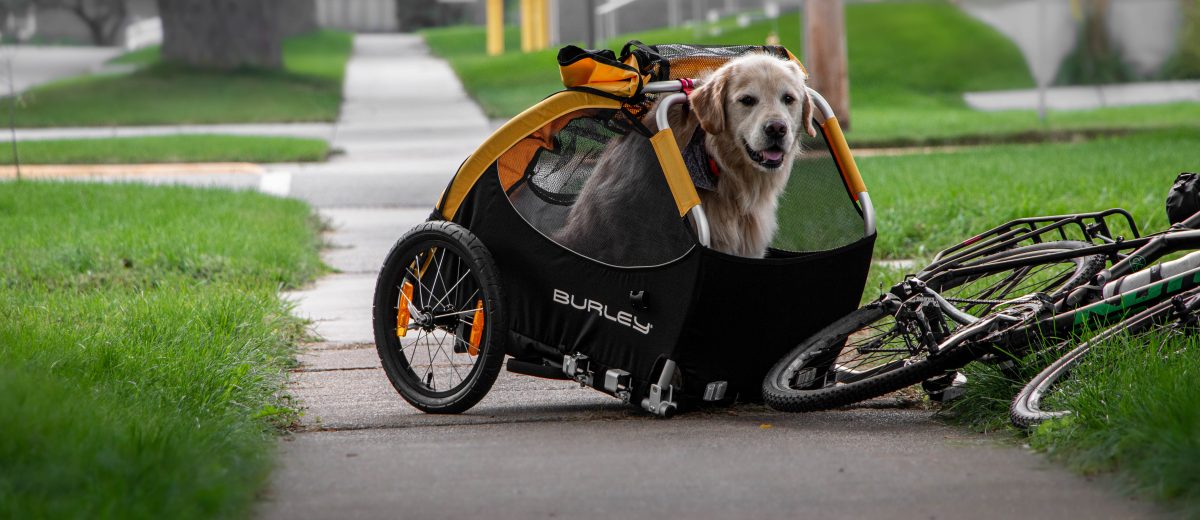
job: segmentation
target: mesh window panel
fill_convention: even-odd
[[[582,255],[611,264],[625,266],[657,265],[683,256],[695,243],[679,214],[648,138],[630,129],[624,114],[614,110],[583,110],[566,115],[548,124],[516,144],[497,161],[501,178],[520,175],[506,190],[509,199],[519,214],[543,235]],[[586,196],[580,197],[589,181],[597,185]]]
[[[613,128],[611,121],[590,117],[580,117],[570,120],[554,137],[554,148],[541,150],[530,167],[527,179],[533,189],[547,202],[563,205],[572,205],[596,165],[599,158],[613,139],[626,133]]]
[[[764,53],[785,59],[789,56],[783,47],[775,46],[704,46],[681,44],[666,44],[653,46],[654,50],[663,58],[670,62],[666,75],[660,70],[656,72],[656,77],[661,80],[685,78],[695,78],[706,72],[714,70],[730,60],[750,53]]]
[[[854,242],[865,236],[864,221],[858,206],[851,198],[843,181],[835,159],[822,135],[819,131],[816,138],[803,137],[803,151],[794,161],[787,187],[781,199],[778,213],[779,229],[772,245],[778,249],[804,252],[834,249]]]

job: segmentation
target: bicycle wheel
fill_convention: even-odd
[[[885,302],[875,302],[853,312],[806,341],[774,365],[764,378],[763,389],[764,401],[774,409],[791,412],[816,411],[844,406],[899,390],[960,367],[970,361],[970,355],[964,348],[952,351],[945,356],[930,357],[928,353],[936,346],[917,318],[898,318]]]
[[[373,321],[376,346],[384,369],[393,385],[403,398],[415,407],[428,413],[460,413],[475,405],[488,391],[498,375],[505,353],[504,345],[508,330],[503,311],[499,277],[490,253],[478,239],[466,229],[452,222],[434,221],[416,227],[399,240],[389,253],[379,275],[374,296]]]
[[[935,276],[928,285],[962,310],[977,317],[990,314],[998,302],[1038,292],[1047,293],[1051,299],[1055,300],[1076,288],[1085,284],[1106,266],[1106,257],[1102,255],[1089,255],[995,271],[991,271],[961,276]],[[1049,253],[1071,251],[1092,247],[1090,243],[1075,241],[1054,241],[1019,247],[993,254],[975,261],[965,263],[960,267],[976,267],[999,262],[1016,260]]]
[[[1151,307],[1108,328],[1072,349],[1038,373],[1015,396],[1010,407],[1010,418],[1013,424],[1020,428],[1031,428],[1047,420],[1062,417],[1069,414],[1069,410],[1049,410],[1042,408],[1045,402],[1054,400],[1055,393],[1063,390],[1063,384],[1074,368],[1081,363],[1090,351],[1116,341],[1123,341],[1132,336],[1146,333],[1174,320],[1173,325],[1182,326],[1177,305],[1173,300],[1180,299],[1188,315],[1193,314],[1200,301],[1200,290],[1191,290],[1169,301],[1165,301]]]
[[[794,349],[778,361],[764,378],[763,393],[766,404],[783,411],[811,411],[839,407],[894,392],[961,367],[975,358],[973,349],[957,348],[931,356],[941,340],[949,336],[954,327],[937,306],[919,296],[903,303],[890,296],[863,307],[831,325]],[[1012,298],[1034,292],[1062,293],[1085,282],[1103,267],[1103,257],[1080,257],[1049,263],[1060,269],[1038,269],[1038,265],[1007,268],[967,276],[934,278],[930,285],[939,292],[965,287],[967,305],[994,307],[995,303],[969,303]],[[1088,245],[1081,242],[1051,242],[1004,251],[970,264],[976,266],[1050,252],[1077,250]]]

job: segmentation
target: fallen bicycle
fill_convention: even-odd
[[[1040,399],[1091,346],[1125,333],[1142,333],[1155,328],[1193,329],[1200,303],[1200,247],[1200,194],[1194,193],[1186,218],[1175,211],[1170,229],[1142,237],[1131,215],[1122,210],[1015,220],[963,242],[939,254],[932,265],[893,287],[889,292],[812,337],[780,360],[764,378],[764,397],[769,405],[785,411],[812,411],[847,405],[920,383],[935,398],[954,383],[958,369],[973,361],[1010,363],[1034,351],[1080,343],[1088,332],[1111,327],[1069,352],[1032,380],[1013,402],[1013,422],[1024,427],[1067,412],[1040,410]],[[1185,251],[1192,254],[1169,262],[1160,262],[1164,257]],[[1131,237],[1116,236],[1113,229],[1124,229]]]

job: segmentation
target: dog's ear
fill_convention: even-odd
[[[726,80],[725,73],[712,76],[693,92],[690,98],[691,107],[698,120],[701,127],[705,132],[711,135],[717,135],[724,132],[725,122],[724,92]]]
[[[804,102],[802,110],[802,118],[804,121],[804,127],[807,134],[811,137],[816,137],[816,130],[813,121],[815,110],[815,105],[812,96],[807,90],[806,87],[804,94]]]
[[[798,64],[792,61],[787,61],[787,67],[795,74],[799,77],[801,86],[804,90],[802,94],[803,99],[802,112],[803,125],[806,133],[811,137],[816,137],[816,129],[813,123],[813,119],[815,111],[815,105],[812,97],[807,88],[807,84],[808,76]]]

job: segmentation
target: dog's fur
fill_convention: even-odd
[[[812,120],[813,103],[805,87],[806,75],[796,63],[757,53],[731,60],[708,77],[690,96],[690,111],[676,106],[670,113],[671,126],[676,142],[685,147],[699,126],[706,134],[703,145],[720,170],[716,191],[700,190],[700,197],[711,227],[711,248],[741,257],[763,257],[777,229],[776,210],[798,149],[800,130],[815,136]],[[625,265],[650,265],[676,258],[693,240],[677,225],[671,225],[675,206],[657,167],[657,159],[647,139],[629,135],[612,143],[598,161],[595,170],[581,191],[556,239],[574,251],[603,261]],[[652,110],[643,123],[653,131],[657,131]],[[659,214],[669,210],[673,215]]]

